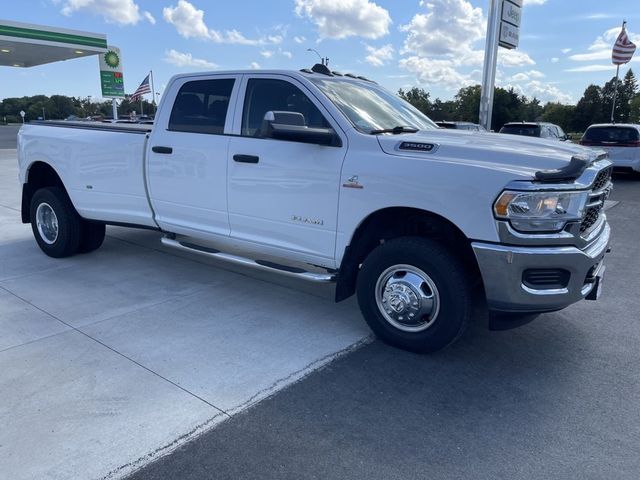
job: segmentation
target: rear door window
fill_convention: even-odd
[[[235,79],[213,79],[187,82],[179,90],[171,112],[168,129],[172,131],[211,134],[223,134],[230,99]]]
[[[587,130],[582,140],[594,145],[609,145],[613,146],[618,145],[623,145],[636,144],[640,139],[639,133],[637,129],[628,127],[607,126],[609,127],[592,127]]]

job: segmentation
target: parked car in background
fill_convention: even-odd
[[[568,137],[562,129],[562,128],[554,124],[542,122],[526,122],[511,122],[507,123],[500,129],[499,133],[545,138],[552,140],[567,141]]]
[[[439,121],[435,122],[441,128],[466,130],[475,131],[481,131],[486,132],[486,129],[480,125],[469,122],[455,121]]]
[[[615,169],[634,171],[640,173],[640,125],[634,124],[596,124],[590,126],[585,132],[580,140],[580,144],[586,146],[595,147],[607,151]]]

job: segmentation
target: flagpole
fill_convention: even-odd
[[[150,70],[150,76],[152,99],[152,103],[154,107],[154,118],[157,111],[157,107],[155,97],[155,89],[154,85],[153,74],[152,70]]]
[[[617,96],[617,92],[619,80],[619,71],[620,65],[617,65],[616,74],[616,79],[614,89],[614,94],[612,107],[611,116],[611,123],[615,123],[615,116],[614,118]]]

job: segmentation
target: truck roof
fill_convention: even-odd
[[[228,70],[221,70],[187,73],[174,75],[174,78],[185,78],[212,75],[232,75],[245,74],[249,75],[258,73],[261,74],[284,75],[307,78],[311,76],[322,77],[326,77],[349,81],[363,81],[371,83],[377,83],[367,78],[349,73],[343,73],[330,69],[324,65],[316,64],[310,69],[293,70],[275,69],[250,69]]]

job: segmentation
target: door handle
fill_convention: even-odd
[[[154,153],[163,154],[172,154],[172,149],[171,147],[159,146],[154,146],[153,145],[152,150]]]
[[[233,155],[233,160],[237,162],[244,163],[250,163],[255,164],[259,162],[259,158],[258,156],[250,155],[238,154]]]

